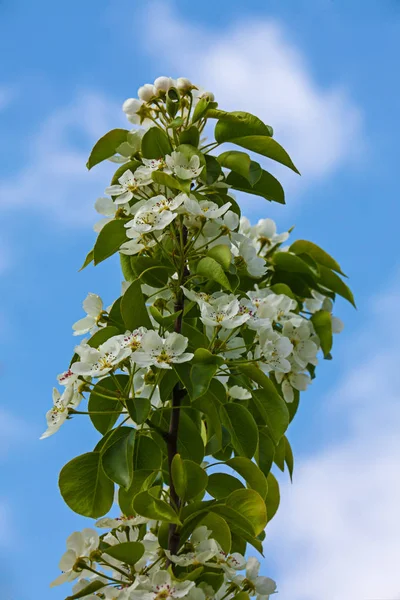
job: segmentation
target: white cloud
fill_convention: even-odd
[[[105,170],[101,168],[88,172],[85,165],[91,148],[100,136],[110,129],[119,125],[120,108],[99,94],[91,93],[82,93],[76,100],[65,106],[56,109],[41,125],[36,134],[32,135],[26,166],[7,180],[0,181],[0,203],[3,210],[17,209],[22,206],[28,210],[41,210],[50,218],[57,219],[66,225],[79,226],[94,222],[93,204],[97,196],[101,195],[108,180]]]
[[[277,516],[270,526],[268,549],[273,552],[282,600],[396,600],[400,598],[400,583],[398,575],[400,560],[400,481],[399,476],[400,454],[400,396],[397,376],[400,357],[399,337],[400,326],[392,317],[397,313],[400,294],[400,282],[393,289],[376,300],[363,326],[364,332],[354,341],[346,358],[348,366],[339,384],[323,401],[325,409],[320,419],[339,419],[341,432],[347,431],[344,438],[305,458],[298,459],[293,485],[285,484],[282,490],[283,501]],[[318,436],[318,431],[310,430],[309,435],[317,442],[323,442]]]
[[[280,23],[267,19],[249,20],[243,19],[224,29],[206,30],[185,21],[171,11],[170,3],[156,2],[151,4],[146,15],[146,39],[148,50],[156,55],[158,61],[172,69],[176,76],[184,75],[215,93],[221,107],[230,110],[245,110],[255,114],[274,127],[276,139],[286,147],[303,176],[302,184],[329,175],[346,162],[358,155],[363,145],[361,129],[361,112],[340,83],[325,87],[316,81],[302,51],[289,41],[288,34]],[[285,175],[286,179],[292,186],[296,176]],[[274,173],[283,172],[274,166]]]

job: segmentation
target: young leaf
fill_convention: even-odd
[[[89,452],[73,459],[62,468],[59,478],[59,486],[62,497],[68,506],[75,512],[81,515],[93,518],[99,518],[108,512],[111,508],[114,496],[114,485],[110,479],[106,476],[102,467],[100,453],[96,452]]]
[[[190,183],[188,182],[179,181],[177,178],[170,175],[161,171],[154,171],[152,174],[152,178],[154,182],[160,185],[168,187],[170,189],[174,189],[178,190],[182,192],[189,193],[190,191]]]
[[[96,265],[117,252],[122,244],[127,241],[125,221],[120,219],[115,219],[105,224],[105,225],[98,234],[93,251],[94,263]]]
[[[226,500],[226,506],[237,511],[252,524],[255,536],[259,535],[264,529],[267,523],[267,510],[263,499],[255,490],[249,489],[240,489],[242,490],[237,490],[230,494]]]
[[[205,257],[200,260],[197,266],[196,273],[201,276],[214,281],[220,284],[224,288],[232,292],[232,289],[230,283],[221,266],[217,261],[210,257]]]
[[[312,315],[311,320],[314,326],[315,331],[318,336],[320,340],[322,350],[326,359],[332,348],[333,339],[332,332],[332,317],[330,312],[322,310],[320,310]]]
[[[275,442],[278,443],[280,439],[286,430],[289,424],[289,413],[285,402],[278,393],[270,394],[264,389],[253,390],[252,396],[257,409],[264,424],[268,425],[268,431]]]
[[[229,140],[230,143],[234,143],[251,151],[255,152],[286,166],[298,174],[300,174],[288,154],[280,144],[270,137],[255,135],[243,137],[237,137]]]
[[[275,252],[272,257],[272,261],[276,269],[293,273],[300,273],[309,275],[314,278],[319,274],[310,265],[301,258],[296,255],[289,252]]]
[[[82,271],[87,266],[94,261],[94,249],[93,249],[89,251],[86,257],[84,262],[79,270],[80,271]]]
[[[117,148],[124,142],[126,142],[129,131],[124,129],[115,129],[110,131],[98,140],[92,150],[86,165],[89,170],[94,166],[112,156],[117,152]]]
[[[230,554],[232,541],[231,534],[229,527],[226,521],[220,515],[210,512],[199,522],[198,526],[205,526],[212,532],[210,536],[211,538],[216,540],[220,545],[222,549],[226,554]]]
[[[183,463],[185,473],[186,483],[186,488],[184,496],[185,501],[191,500],[199,495],[203,491],[206,489],[208,478],[207,474],[203,468],[192,460],[184,460]]]
[[[147,491],[143,491],[136,496],[133,502],[134,510],[140,515],[150,519],[164,521],[181,525],[180,519],[171,506],[164,501],[154,497]]]
[[[226,272],[229,268],[231,263],[232,257],[232,252],[226,244],[221,244],[214,246],[207,252],[207,256],[211,257],[220,264]]]
[[[180,454],[175,454],[172,461],[171,466],[171,470],[172,480],[176,492],[181,499],[184,499],[186,494],[187,488],[187,480],[185,466]]]

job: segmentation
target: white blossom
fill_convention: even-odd
[[[94,377],[102,377],[111,371],[132,353],[129,347],[122,347],[119,341],[119,335],[109,339],[98,347],[98,349],[87,346],[77,346],[75,349],[76,353],[80,356],[81,360],[72,364],[70,370],[79,375]]]
[[[269,595],[276,592],[276,583],[268,577],[263,576],[259,576],[260,564],[256,558],[252,557],[248,559],[246,566],[246,576],[239,575],[233,580],[240,585],[244,584],[250,589],[250,593],[252,592],[257,594],[257,600],[268,600]]]
[[[206,326],[219,327],[223,327],[227,329],[233,329],[240,326],[248,320],[249,316],[248,314],[240,314],[240,305],[238,299],[234,296],[223,295],[212,300],[212,304],[205,303],[200,306],[201,316],[201,320]]]
[[[190,180],[199,176],[203,168],[200,164],[200,160],[199,155],[195,154],[189,158],[179,151],[173,151],[171,155],[167,155],[165,159],[168,169],[167,171],[175,175],[180,179],[185,180]]]
[[[159,570],[153,574],[151,579],[147,579],[130,592],[130,599],[133,600],[137,598],[141,600],[170,600],[176,598],[182,598],[186,596],[190,589],[196,585],[193,581],[186,581],[180,582],[172,579],[170,573],[164,570]]]
[[[244,236],[240,236],[237,247],[234,243],[232,246],[232,251],[235,257],[235,263],[240,268],[242,262],[243,262],[250,276],[255,277],[262,277],[267,271],[265,260],[257,255],[257,251],[251,239],[247,238]]]
[[[74,331],[74,335],[81,335],[87,333],[94,333],[98,328],[98,324],[104,313],[102,299],[97,294],[89,293],[83,302],[83,308],[86,312],[87,316],[74,323],[72,327]]]
[[[145,102],[149,102],[156,94],[156,89],[154,85],[150,84],[145,84],[139,88],[138,91],[138,95],[139,99]]]
[[[124,172],[118,180],[119,183],[106,187],[105,193],[111,196],[116,196],[115,202],[117,205],[121,205],[125,204],[131,200],[140,188],[150,185],[152,183],[151,172],[150,170],[138,168],[133,174],[129,168]]]
[[[201,222],[205,222],[209,219],[215,219],[219,218],[228,210],[231,205],[229,201],[220,207],[214,202],[207,200],[198,201],[195,197],[191,196],[185,199],[184,204],[184,208],[189,217],[187,221],[188,226],[198,226]]]
[[[309,363],[315,360],[318,350],[318,346],[311,338],[313,335],[313,328],[309,321],[302,319],[302,321],[298,324],[297,320],[289,320],[284,323],[282,331],[283,335],[290,340],[293,346],[293,358],[296,364],[303,370]]]
[[[261,330],[260,335],[260,348],[263,359],[262,368],[267,371],[288,372],[291,370],[291,365],[287,358],[293,350],[293,346],[289,339],[283,336],[271,328],[266,328]]]
[[[307,387],[311,383],[311,379],[309,375],[304,373],[289,372],[285,374],[281,372],[276,372],[275,374],[277,381],[281,385],[283,396],[286,402],[291,403],[294,399],[294,394],[293,389],[300,391],[306,391]]]
[[[227,389],[227,392],[229,396],[235,399],[243,400],[250,399],[251,397],[251,393],[247,389],[237,385],[235,385]]]
[[[88,572],[83,570],[76,564],[79,559],[85,559],[89,557],[90,553],[98,548],[99,542],[99,537],[96,531],[87,527],[80,532],[75,532],[68,537],[67,542],[67,550],[60,560],[59,569],[64,572],[49,585],[53,587],[68,581],[72,581],[81,576],[87,576]]]
[[[142,342],[141,349],[135,353],[132,359],[140,366],[144,367],[153,365],[159,368],[170,369],[172,364],[186,362],[193,358],[193,354],[185,352],[188,343],[188,339],[182,335],[174,332],[167,334],[164,339],[156,331],[149,331],[142,337]]]

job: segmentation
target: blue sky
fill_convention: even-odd
[[[82,316],[81,303],[88,291],[102,294],[107,304],[119,294],[120,279],[115,262],[76,272],[93,241],[94,202],[109,181],[109,164],[88,173],[84,164],[93,142],[106,130],[125,124],[120,105],[142,85],[160,75],[185,76],[214,91],[222,108],[249,110],[274,126],[276,138],[284,143],[303,175],[299,178],[275,169],[287,188],[287,207],[242,197],[242,209],[253,221],[265,215],[277,220],[279,232],[295,224],[293,238],[312,239],[336,257],[350,277],[359,311],[339,301],[336,312],[347,324],[334,349],[334,362],[321,364],[318,378],[305,396],[289,436],[295,451],[296,467],[293,486],[282,479],[283,504],[269,531],[264,570],[279,581],[280,600],[352,600],[400,598],[400,586],[396,572],[400,558],[398,509],[400,494],[398,479],[400,408],[398,395],[400,267],[398,244],[398,185],[400,2],[393,0],[286,0],[247,0],[245,7],[240,0],[155,2],[67,2],[4,0],[0,4],[0,203],[2,211],[0,226],[0,387],[0,532],[1,596],[4,600],[63,599],[68,591],[47,586],[58,573],[57,565],[69,532],[89,524],[66,508],[57,491],[57,473],[67,460],[92,448],[97,436],[84,422],[75,419],[52,438],[39,442],[56,375],[66,367],[73,347],[71,324]]]

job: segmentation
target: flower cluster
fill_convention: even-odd
[[[100,519],[95,525],[100,528],[112,528],[108,533],[99,535],[96,530],[87,528],[80,532],[73,533],[67,540],[67,550],[60,560],[59,566],[62,573],[51,583],[52,587],[68,582],[76,582],[73,588],[74,593],[79,593],[90,585],[97,584],[98,591],[85,597],[91,600],[102,598],[108,600],[133,600],[137,599],[158,600],[172,600],[176,598],[185,598],[192,600],[224,599],[229,600],[242,591],[259,600],[268,600],[276,591],[276,584],[271,578],[259,575],[260,563],[254,556],[246,560],[238,551],[228,554],[223,551],[220,544],[212,536],[212,531],[203,525],[195,529],[177,555],[173,555],[161,547],[156,534],[161,524],[141,517],[122,517],[117,519],[107,518]],[[215,574],[219,573],[222,577],[217,590],[206,580],[197,584],[190,578],[190,574],[200,567]],[[119,549],[130,542],[136,542],[140,557],[131,564],[128,553],[125,562],[123,558],[115,558]],[[169,562],[181,568],[181,577],[174,577],[167,567]],[[149,529],[145,534],[141,533],[140,525],[148,524]]]
[[[67,539],[67,550],[60,563],[61,574],[52,584],[73,583],[73,597],[91,600],[171,600],[178,597],[193,600],[267,599],[277,591],[275,581],[259,574],[260,564],[256,558],[244,559],[247,543],[262,552],[263,531],[277,509],[276,480],[270,468],[274,465],[291,471],[293,464],[290,445],[284,434],[296,411],[300,395],[311,384],[320,355],[331,359],[332,334],[342,331],[343,323],[331,314],[337,293],[355,304],[338,263],[321,248],[305,240],[288,241],[292,229],[279,233],[273,220],[266,218],[253,225],[242,213],[234,193],[251,193],[282,204],[286,201],[280,183],[242,149],[266,156],[298,171],[287,154],[272,137],[272,128],[250,113],[221,111],[212,93],[202,90],[186,78],[159,77],[123,103],[123,111],[134,129],[115,129],[104,135],[95,146],[88,160],[88,169],[107,159],[120,165],[94,208],[104,217],[94,225],[98,237],[82,268],[101,262],[119,252],[123,278],[121,295],[108,307],[97,294],[90,293],[82,303],[86,315],[73,325],[73,335],[87,336],[76,347],[69,368],[57,377],[60,388],[53,391],[53,405],[46,415],[48,427],[42,438],[54,434],[67,419],[86,414],[102,437],[93,449],[70,461],[60,472],[59,487],[64,500],[77,514],[100,519],[95,526],[109,531],[100,534],[93,528],[74,533]],[[208,142],[202,137],[209,118],[216,120],[215,141]],[[207,470],[223,463],[238,476]],[[106,517],[115,502],[123,514],[120,518]],[[226,141],[240,149],[213,154]],[[270,419],[272,409],[280,419]]]

